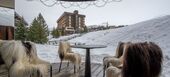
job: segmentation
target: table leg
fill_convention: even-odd
[[[50,77],[52,77],[52,65],[50,65]]]
[[[91,68],[90,55],[90,49],[86,49],[86,56],[85,69],[85,77],[91,77]]]

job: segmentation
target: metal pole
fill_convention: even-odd
[[[52,65],[50,65],[50,77],[52,77]]]
[[[91,77],[91,68],[90,55],[90,49],[88,47],[86,50],[86,56],[85,69],[85,77]]]

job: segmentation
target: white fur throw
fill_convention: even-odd
[[[13,40],[9,41],[5,40],[0,40],[0,55],[4,61],[6,66],[9,71],[9,73],[10,77],[47,77],[48,71],[48,67],[49,63],[42,60],[38,58],[36,48],[34,43],[32,42],[26,42],[30,44],[31,48],[29,52],[29,54],[27,54],[28,49],[25,47],[21,41],[17,41]]]

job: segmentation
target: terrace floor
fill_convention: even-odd
[[[85,63],[82,63],[81,66],[80,71],[76,73],[74,73],[74,65],[71,63],[70,62],[68,68],[67,66],[67,62],[63,62],[62,67],[61,65],[61,70],[62,71],[58,72],[59,66],[61,64],[57,63],[53,63],[52,66],[52,77],[84,77],[85,69]],[[91,73],[92,77],[103,77],[103,68],[102,64],[94,63],[92,63],[91,66]],[[8,77],[8,71],[7,70],[3,70],[0,66],[0,77]],[[49,73],[49,77],[50,77],[50,71]]]

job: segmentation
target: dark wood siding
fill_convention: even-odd
[[[13,40],[14,38],[14,27],[10,26],[1,26],[0,24],[0,39],[5,40]]]

